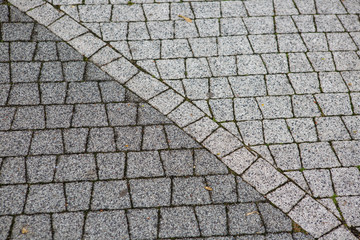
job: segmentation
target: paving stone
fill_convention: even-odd
[[[135,207],[150,207],[169,206],[171,199],[171,178],[154,178],[152,179],[138,179],[130,180],[130,185],[132,202]]]
[[[10,216],[3,216],[5,217],[0,217],[0,227],[1,233],[0,237],[3,239],[6,239],[10,232],[10,229],[12,221],[12,217]]]
[[[143,138],[142,149],[147,150],[155,150],[164,149],[168,148],[168,146],[165,134],[163,127],[158,125],[159,126],[145,126],[144,129]],[[152,140],[154,139],[158,140],[155,142]]]
[[[334,141],[333,144],[334,149],[339,159],[339,160],[343,166],[354,166],[359,165],[360,161],[354,156],[357,156],[357,152],[360,148],[358,148],[359,144],[360,144],[359,141]]]
[[[335,169],[331,169],[332,182],[333,182],[337,195],[341,196],[352,195],[359,195],[360,173],[358,169],[356,168],[333,168]]]
[[[238,148],[242,146],[242,144],[238,139],[227,131],[222,128],[219,128],[210,135],[203,143],[204,146],[209,149],[212,153],[220,156],[224,156],[228,154]],[[226,145],[223,144],[226,143]]]
[[[195,156],[194,154],[195,164],[195,174],[199,175],[216,174],[223,174],[228,173],[228,171],[225,165],[221,162],[213,155],[209,152],[205,150],[195,150]]]
[[[57,165],[57,170],[55,176],[55,181],[63,182],[65,181],[88,180],[93,180],[97,178],[95,160],[93,155],[89,154],[76,154],[72,155],[60,155]]]
[[[303,173],[308,183],[314,197],[330,197],[334,195],[334,191],[332,187],[332,182],[330,177],[330,173],[328,170],[324,169],[321,169],[317,170],[305,170]]]
[[[195,21],[200,37],[210,37],[219,36],[220,34],[220,29],[219,20],[217,19],[196,19]],[[193,37],[198,37],[198,35],[195,28],[192,27],[192,25],[191,25],[191,29],[188,30],[188,32],[182,31],[184,32],[181,36],[178,32],[175,36],[184,37],[190,36]],[[186,27],[186,26],[185,22],[184,24],[183,22],[181,26]]]
[[[344,227],[342,226],[338,228],[325,235],[321,238],[319,239],[337,239],[343,237],[345,237],[347,239],[351,239],[356,240],[356,237],[347,229]]]
[[[1,83],[5,83],[10,82],[10,69],[9,64],[5,63],[0,63],[0,81]]]
[[[1,85],[0,92],[0,105],[5,105],[6,102],[8,97],[10,86],[10,84],[1,84],[0,87]]]
[[[83,59],[82,55],[79,53],[74,49],[66,43],[64,42],[59,42],[58,41],[57,46],[59,57],[59,59],[62,61],[81,60]]]
[[[90,129],[89,137],[87,149],[90,152],[100,152],[98,151],[106,152],[115,151],[116,146],[115,148],[114,132],[112,128],[94,128]]]
[[[278,209],[274,208],[273,206],[268,203],[259,203],[258,206],[261,214],[264,221],[265,227],[268,232],[274,232],[291,231],[292,229],[292,223],[290,219],[283,213]]]
[[[149,177],[162,176],[164,175],[164,171],[162,167],[162,165],[160,161],[159,153],[154,151],[150,151],[144,152],[146,151],[142,152],[132,152],[128,153],[127,158],[127,166],[126,175],[128,178],[141,177]]]
[[[75,105],[75,111],[72,122],[72,125],[76,127],[90,126],[104,126],[108,125],[106,117],[105,108],[105,106],[101,104],[83,104],[81,105]]]
[[[14,224],[12,233],[11,238],[16,239],[28,239],[29,235],[32,237],[38,239],[48,239],[52,238],[51,225],[50,215],[46,214],[41,214],[39,215],[22,215],[15,217],[15,222]],[[22,229],[23,229],[25,228],[28,233],[30,235],[22,234]]]
[[[292,16],[291,16],[295,23],[300,33],[301,32],[315,32],[315,30],[314,17],[310,15],[294,15]]]
[[[88,129],[82,128],[69,128],[71,129],[66,129],[63,131],[64,143],[65,151],[68,153],[74,153],[85,152],[86,148],[86,141],[88,133]]]
[[[34,41],[59,41],[62,40],[47,28],[44,26],[39,24],[35,24],[32,37]],[[58,42],[58,46],[60,44],[61,42]]]
[[[346,92],[349,90],[348,89],[345,84],[344,81],[341,76],[340,73],[336,72],[328,72],[324,73],[319,73],[319,78],[321,86],[322,91],[325,92]]]
[[[303,93],[316,93],[320,92],[319,85],[317,74],[313,73],[291,73],[293,74],[289,74],[290,81],[295,90],[295,92],[300,94]]]
[[[282,52],[304,52],[307,50],[304,44],[303,43],[301,38],[299,34],[281,34],[277,35],[277,38],[279,46],[279,51]]]
[[[275,19],[276,33],[294,33],[298,31],[294,23],[294,22],[290,16],[276,16]]]
[[[292,211],[290,211],[289,216],[295,221],[301,224],[304,229],[316,238],[320,236],[324,233],[339,225],[340,223],[333,215],[329,214],[327,210],[321,205],[313,199],[307,196],[298,203]],[[325,220],[327,224],[323,224]]]
[[[130,234],[133,239],[152,239],[157,237],[158,217],[158,211],[155,209],[134,209],[127,212],[127,217],[129,220],[129,230]]]
[[[274,157],[276,163],[279,168],[284,170],[299,169],[301,168],[301,164],[300,159],[299,152],[296,144],[289,144],[285,145],[273,145],[269,146],[271,152]]]
[[[100,102],[101,100],[100,94],[97,83],[93,82],[72,82],[74,83],[69,83],[68,90],[67,103],[89,103]]]
[[[38,85],[34,83],[23,83],[21,84],[14,84],[11,89],[10,93],[9,104],[12,105],[34,105],[39,104],[40,100]]]
[[[41,131],[36,131],[33,136],[32,143],[31,141],[30,153],[35,155],[42,154],[59,154],[63,153],[63,144],[62,135],[60,130],[43,130]]]
[[[19,107],[16,112],[15,115],[15,119],[12,125],[12,129],[41,129],[45,127],[44,114],[44,108],[41,106],[26,106],[22,107]]]
[[[286,75],[284,74],[278,74],[274,75],[268,75],[266,76],[266,80],[267,90],[269,95],[284,95],[293,94],[294,92],[290,83]]]
[[[333,115],[351,115],[352,111],[350,107],[350,100],[348,95],[344,93],[345,94],[337,93],[329,93],[325,94],[318,94],[316,95],[316,99],[320,106],[323,112],[326,116]]]
[[[322,141],[339,140],[349,140],[350,136],[343,123],[340,118],[341,117],[326,117],[322,118],[315,118],[319,139]]]
[[[205,188],[206,184],[204,178],[194,177],[187,178],[174,178],[173,183],[172,204],[177,205],[192,205],[205,204],[210,203],[210,197],[208,192]]]
[[[76,213],[66,213],[54,214],[52,217],[52,223],[54,231],[54,239],[64,239],[62,238],[70,239],[81,238],[82,232],[82,227],[84,223],[84,214],[80,212]]]
[[[0,183],[5,184],[9,184],[24,183],[26,182],[25,163],[25,159],[22,157],[14,157],[10,158],[5,158],[2,164],[0,176]]]
[[[92,184],[91,182],[74,182],[70,183],[66,183],[65,185],[65,189],[67,204],[67,208],[69,211],[88,210],[89,208],[91,194]]]
[[[247,183],[243,181],[240,177],[237,176],[236,179],[237,183],[238,201],[241,202],[249,202],[260,201],[264,200],[263,196]]]
[[[360,70],[360,61],[359,57],[355,52],[351,51],[352,52],[334,52],[334,60],[336,65],[336,69],[339,71],[346,70]]]
[[[200,231],[203,236],[224,235],[227,233],[226,221],[227,219],[225,206],[215,205],[211,205],[207,206],[200,206],[195,208],[196,214],[199,221],[199,223]]]
[[[62,81],[64,80],[63,76],[62,65],[61,67],[61,62],[55,61],[51,62],[44,62],[42,66],[40,78],[40,81],[45,82],[53,82]],[[68,74],[68,71],[67,73],[65,69],[65,74]],[[66,66],[67,62],[63,65]]]
[[[0,130],[9,130],[11,126],[11,123],[13,119],[15,112],[15,108],[11,108],[3,107],[5,108],[0,108]]]
[[[309,118],[299,118],[295,119],[287,119],[286,122],[289,127],[289,129],[293,138],[294,138],[295,142],[303,142],[312,141],[312,142],[317,140],[317,137],[315,125],[313,119]]]
[[[309,72],[313,71],[313,69],[305,54],[306,53],[289,53],[288,55],[289,59],[290,69],[291,72]]]
[[[102,212],[96,211],[98,212],[92,212],[88,213],[85,224],[85,232],[83,238],[86,239],[111,239],[120,236],[124,239],[129,239],[128,227],[126,217],[124,211],[106,211]]]
[[[61,211],[65,210],[65,200],[63,186],[62,184],[48,184],[44,185],[30,185],[29,192],[25,208],[25,213],[51,212]]]
[[[70,126],[71,117],[72,117],[73,106],[69,105],[55,105],[51,106],[46,106],[45,110],[46,114],[46,127],[49,128],[69,128]]]
[[[264,120],[263,123],[265,142],[268,143],[288,143],[293,142],[293,139],[287,126],[285,120],[281,119],[277,119],[279,120]]]
[[[312,95],[293,95],[292,98],[293,107],[294,111],[294,115],[297,117],[309,117],[320,116],[321,114],[317,105],[315,99]]]
[[[315,51],[313,52],[320,51],[327,51],[328,49],[328,45],[326,37],[324,33],[302,33],[301,35],[309,51]]]
[[[107,22],[110,20],[111,12],[111,5],[81,5],[77,8],[79,8],[80,20],[83,22]]]
[[[23,207],[25,204],[25,199],[27,188],[27,186],[23,185],[9,185],[7,186],[1,186],[0,189],[0,198],[1,206],[3,206],[0,211],[1,216],[2,215],[15,214],[19,214],[23,211]]]
[[[263,133],[262,122],[260,121],[247,121],[243,122],[238,122],[237,124],[239,128],[245,143],[249,145],[254,145],[264,143],[264,137]]]
[[[359,28],[356,23],[355,25],[354,23],[358,21],[358,18],[357,20],[356,15],[340,15],[339,18],[341,22],[344,26],[346,30],[350,32],[354,31],[358,31],[359,29]]]
[[[289,71],[288,66],[286,55],[282,54],[263,54],[262,57],[265,63],[265,65],[269,73],[286,73]]]
[[[233,36],[229,37],[220,37],[218,38],[218,42],[219,54],[222,55],[248,54],[252,53],[252,51],[249,43],[246,37],[242,36]]]
[[[316,15],[315,18],[315,22],[317,27],[317,31],[320,32],[340,32],[344,31],[344,29],[341,24],[339,20],[337,19],[335,15]]]
[[[91,33],[87,33],[69,41],[69,44],[75,48],[80,53],[86,57],[89,57],[94,54],[94,53],[105,45],[106,45],[105,42],[104,42],[92,34]]]
[[[31,35],[34,25],[33,23],[3,23],[2,26],[2,39],[5,41],[17,41],[21,40],[25,41],[29,41],[31,37]]]
[[[38,62],[16,62],[11,64],[11,70],[12,82],[36,82],[38,78],[40,70],[40,63]]]
[[[87,30],[87,29],[68,16],[64,16],[49,26],[49,29],[62,39],[66,41],[68,41],[88,31]]]
[[[31,61],[33,58],[35,50],[36,44],[37,43],[29,42],[11,42],[10,45],[10,57],[11,61]],[[5,59],[8,58],[7,53],[4,52],[7,51],[8,51],[8,47],[6,48],[4,47],[5,45],[2,48],[4,49],[1,58]]]
[[[130,203],[130,199],[127,186],[125,181],[99,181],[94,183],[94,187],[92,199],[91,204],[91,208],[95,210],[102,209],[117,209],[130,208],[131,204]]]
[[[221,34],[222,36],[237,35],[246,35],[247,33],[247,31],[243,22],[241,18],[223,18],[221,19],[220,20],[220,24]]]
[[[358,196],[354,196],[352,197],[341,197],[337,198],[338,203],[341,211],[348,226],[358,226],[359,224],[359,212],[354,210],[359,203],[360,199]]]
[[[83,80],[83,76],[85,69],[85,62],[75,61],[77,62],[67,62],[63,63],[63,67],[64,77],[66,81],[81,81]]]
[[[185,76],[185,65],[184,60],[178,59],[173,59],[169,60],[157,60],[156,62],[159,69],[160,74],[163,79],[173,79],[184,78]]]
[[[56,157],[54,156],[31,156],[26,159],[27,181],[31,183],[46,182],[52,182],[54,174],[56,162]]]
[[[266,91],[264,77],[260,75],[255,75],[257,76],[246,76],[230,77],[229,80],[230,84],[235,95],[235,97],[257,96],[265,95]]]
[[[232,234],[242,234],[261,233],[265,231],[263,224],[262,224],[260,216],[257,214],[245,215],[250,212],[257,211],[256,205],[252,203],[244,203],[242,204],[232,205],[228,206],[229,230],[231,235]]]
[[[37,45],[37,50],[35,55],[34,60],[41,61],[50,61],[57,60],[56,47],[56,43],[54,42],[39,42]]]
[[[108,81],[104,82],[100,82],[99,84],[103,101],[106,102],[117,102],[124,101],[125,99],[125,90],[120,84],[115,82],[116,81]]]
[[[173,22],[171,21],[150,21],[146,23],[149,30],[149,33],[152,39],[166,39],[173,38],[174,34],[174,29]]]
[[[262,115],[255,99],[251,98],[236,98],[234,101],[234,106],[235,116],[236,120],[251,120],[262,119]]]
[[[331,71],[335,70],[335,68],[331,54],[328,52],[308,52],[307,55],[315,71]]]
[[[252,17],[248,18],[245,18],[243,19],[249,33],[252,34],[265,34],[274,33],[274,22],[272,18],[270,17]]]
[[[161,154],[161,158],[163,162],[166,175],[169,176],[174,176],[191,175],[193,174],[194,164],[192,153],[190,150],[172,150],[170,151],[162,151]]]
[[[140,150],[141,146],[142,134],[142,128],[140,127],[117,127],[119,128],[115,128],[115,139],[118,151],[119,150]]]
[[[327,36],[329,47],[331,51],[338,51],[355,50],[357,49],[356,45],[355,45],[350,36],[348,33],[328,33]]]
[[[125,154],[123,153],[98,153],[96,157],[97,162],[99,179],[119,179],[124,177],[125,161]]]
[[[233,105],[233,101],[230,99],[220,99],[216,100],[210,100],[209,103],[211,109],[214,117],[217,121],[221,122],[226,121],[230,121],[234,120],[234,114]]]
[[[213,74],[213,76],[229,76],[236,75],[237,70],[236,69],[236,58],[232,56],[226,57],[213,57],[209,58],[209,63],[211,71]]]
[[[177,207],[175,208],[164,208],[160,210],[160,216],[161,214],[160,220],[159,237],[167,238],[176,237],[181,237],[200,236],[200,230],[199,230],[194,211],[191,207]]]
[[[215,176],[206,176],[206,181],[208,185],[209,186],[213,189],[211,192],[211,198],[214,204],[215,203],[236,202],[237,200],[236,188],[235,177],[232,175],[217,175]]]
[[[323,168],[334,167],[339,166],[339,164],[336,157],[329,144],[325,142],[319,142],[317,143],[305,143],[299,144],[300,152],[302,159],[303,166],[305,169],[312,168]]]
[[[277,97],[278,96],[275,96],[271,97],[260,97],[256,98],[259,104],[259,106],[265,118],[275,118],[292,117],[293,115],[291,109],[291,103],[290,98],[285,96],[281,96]]]
[[[0,156],[17,156],[26,155],[28,152],[28,147],[29,149],[32,133],[29,131],[12,131],[8,132],[0,132]]]

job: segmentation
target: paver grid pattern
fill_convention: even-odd
[[[14,7],[2,4],[0,8],[1,23],[0,86],[1,91],[0,116],[0,239],[140,239],[200,237],[213,237],[210,239],[313,239],[310,235],[293,231],[291,219],[268,202],[254,189],[229,170],[224,164],[161,114],[88,61],[84,61],[82,56],[40,24],[34,22]],[[206,186],[212,187],[212,191],[205,190]]]
[[[334,1],[330,3],[323,1],[263,1],[190,2],[149,4],[153,1],[140,1],[129,4],[125,1],[97,1],[59,1],[50,1],[121,52],[126,58],[130,59],[189,99],[206,113],[262,155],[351,227],[359,227],[358,212],[352,210],[358,206],[360,177],[357,168],[360,160],[355,156],[359,151],[358,133],[359,119],[359,82],[358,33],[360,25],[358,21],[359,3],[355,1]],[[97,51],[83,47],[83,43],[90,43],[99,48],[105,44],[86,34],[68,42],[85,55],[90,56]],[[166,89],[159,86],[151,93],[147,94],[145,89],[134,85],[146,82],[140,74],[128,86],[147,99]],[[66,20],[60,20],[48,27],[62,37],[69,40],[88,30],[79,28],[72,33],[64,33],[59,29]],[[251,183],[252,177],[264,174],[258,168],[268,167],[265,162],[259,161],[242,176]],[[301,208],[313,205],[312,199],[305,197],[289,215],[294,219],[303,219]],[[253,181],[258,191],[264,194],[287,181],[279,177],[269,186],[262,186]],[[212,143],[216,137],[223,137],[224,133],[219,130],[202,143],[215,153],[217,149]],[[276,203],[276,193],[289,193],[293,188],[287,184],[268,197]],[[199,118],[194,111],[191,118],[176,123],[182,127]],[[188,106],[184,104],[168,117],[178,118]],[[102,68],[109,71],[126,63],[120,60]],[[226,150],[219,149],[218,155],[223,156],[232,151],[231,146]],[[44,9],[40,7],[27,14],[35,16]],[[195,19],[190,23],[183,20],[178,14]],[[53,21],[61,16],[54,15],[42,20]],[[281,209],[288,212],[294,204]],[[104,57],[109,49],[97,54]],[[336,221],[332,217],[332,227],[337,227]],[[321,230],[320,236],[332,228]],[[137,73],[130,70],[128,78]],[[101,61],[95,57],[90,60]],[[311,208],[305,211],[317,211]],[[122,75],[116,79],[121,81]],[[308,227],[314,231],[318,229]]]

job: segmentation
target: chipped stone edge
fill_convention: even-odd
[[[314,199],[284,174],[277,169],[265,159],[261,158],[255,151],[246,146],[234,135],[217,123],[214,124],[213,120],[195,105],[186,99],[172,88],[163,82],[141,71],[118,52],[109,44],[96,36],[90,30],[79,23],[66,13],[63,13],[44,0],[37,0],[33,1],[23,0],[9,0],[10,3],[39,23],[44,23],[43,19],[37,14],[30,13],[32,10],[43,7],[45,4],[48,11],[55,13],[59,13],[58,18],[54,18],[52,22],[47,24],[47,28],[53,32],[78,51],[127,88],[140,96],[144,98],[144,94],[137,90],[134,84],[126,84],[134,78],[139,78],[139,75],[147,75],[151,81],[158,81],[158,83],[148,85],[147,88],[152,87],[151,91],[155,92],[154,96],[146,95],[145,100],[152,106],[171,119],[185,131],[227,165],[227,166],[238,174],[266,198],[283,211],[284,209],[279,202],[273,200],[268,196],[286,184],[293,183],[303,197],[297,203],[293,203],[292,210],[285,212],[289,217],[293,219],[291,212],[294,212],[296,208],[305,198],[314,200],[314,204],[318,204],[318,208],[324,208],[324,206]],[[201,115],[193,121],[185,125],[177,118],[172,118],[168,116],[186,102],[199,111]],[[60,36],[49,26],[64,18],[67,17],[81,29],[71,38],[65,38]],[[334,220],[335,227],[326,232],[318,232],[306,227],[304,229],[317,238],[335,231],[341,223],[337,217],[325,208],[325,210]],[[221,154],[217,153],[220,146],[228,143],[221,141],[225,138],[219,138],[215,135],[220,131],[226,135],[227,140],[231,141],[238,142],[238,146],[232,146],[231,150]],[[165,91],[172,90],[180,103],[176,106],[171,106],[169,110],[164,104],[168,100]],[[312,219],[298,218],[297,223],[301,226],[311,225],[315,221],[323,221],[323,219]],[[275,180],[270,177],[275,175],[281,180],[270,187],[266,186],[265,182]],[[255,167],[266,167],[266,171],[272,174],[264,174]],[[155,88],[162,84],[165,90],[160,92]],[[88,45],[79,47],[77,44],[79,40]],[[193,131],[196,127],[205,133],[200,134]],[[84,41],[84,35],[93,39],[94,41]],[[119,68],[118,62],[124,63],[127,66]],[[211,139],[211,145],[205,143]],[[162,107],[156,104],[162,102]],[[51,5],[53,9],[47,7]],[[107,52],[110,56],[106,57]],[[87,31],[83,31],[84,27]]]

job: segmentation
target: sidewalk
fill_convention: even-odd
[[[166,3],[111,1],[53,0],[46,4],[41,0],[9,0],[16,7],[0,4],[1,39],[0,46],[0,204],[0,239],[66,239],[110,239],[201,238],[227,239],[358,239],[360,228],[360,163],[359,127],[360,123],[360,60],[358,54],[360,43],[359,3],[350,0],[312,1],[265,1],[261,0]]]

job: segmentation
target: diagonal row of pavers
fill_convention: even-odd
[[[315,237],[319,237],[330,232],[328,236],[335,235],[340,231],[348,231],[343,228],[338,228],[341,223],[338,218],[310,196],[296,184],[256,153],[244,145],[239,139],[217,124],[193,104],[166,84],[139,69],[106,43],[97,37],[86,28],[55,8],[50,4],[40,0],[28,1],[12,0],[11,3],[48,28],[72,46],[91,61],[128,88],[147,101],[154,107],[172,120],[186,132],[217,156],[228,166],[254,187],[262,194],[287,214]]]

